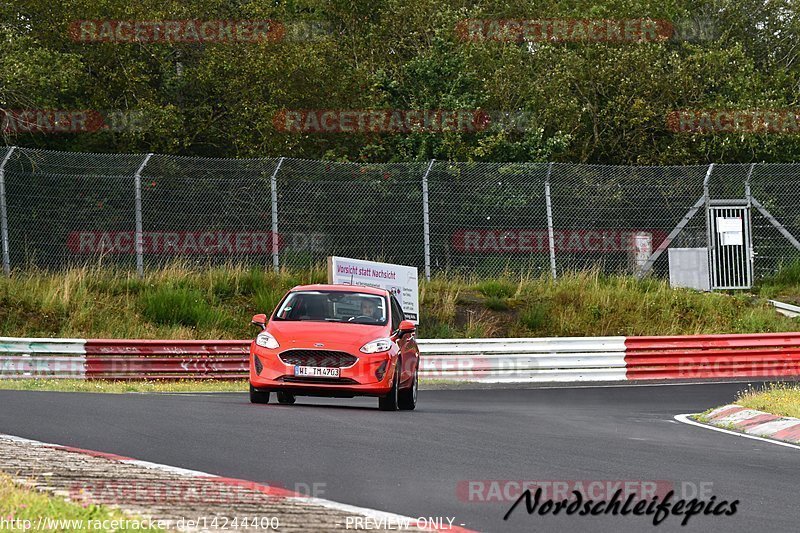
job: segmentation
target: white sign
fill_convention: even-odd
[[[717,229],[719,233],[731,233],[742,232],[742,219],[738,217],[732,218],[721,217],[717,217]]]
[[[725,246],[739,246],[743,245],[743,236],[742,219],[737,217],[733,218],[717,217],[717,230],[720,235],[720,245]]]
[[[385,289],[393,293],[400,304],[407,319],[419,324],[418,272],[415,267],[338,257],[328,257],[328,282],[334,284],[346,284],[375,287]]]

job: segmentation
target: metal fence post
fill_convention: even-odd
[[[429,164],[425,173],[422,179],[423,220],[424,254],[425,276],[427,281],[429,281],[431,277],[431,265],[430,242],[430,228],[429,205],[428,178],[430,172],[436,160],[432,159]]]
[[[0,164],[0,232],[2,235],[2,251],[3,271],[6,276],[10,276],[10,254],[8,230],[7,210],[4,173],[5,166],[14,151],[17,148],[13,145],[9,150]]]
[[[273,268],[275,273],[279,273],[279,248],[278,225],[278,206],[277,183],[277,176],[280,169],[285,158],[281,157],[270,179],[271,193],[271,210],[272,230],[271,228],[272,256]]]
[[[144,276],[143,263],[143,229],[142,206],[142,194],[141,179],[143,170],[154,153],[148,153],[135,173],[135,241],[136,263],[137,272],[139,276]]]
[[[545,195],[548,230],[548,244],[552,279],[557,279],[557,273],[555,256],[554,233],[552,207],[550,184],[550,180],[552,171],[553,163],[549,163],[545,181]]]
[[[747,208],[746,212],[748,220],[747,221],[747,227],[749,227],[750,235],[750,250],[749,250],[747,267],[749,271],[749,282],[752,286],[755,269],[755,245],[753,237],[752,220],[751,212],[753,204],[752,200],[751,179],[757,163],[752,163],[746,176],[745,185],[745,193],[747,204]]]
[[[709,166],[703,182],[703,191],[706,214],[706,242],[708,262],[709,282],[709,289],[714,291],[714,264],[716,252],[713,248],[716,244],[712,244],[711,214],[710,205],[710,179],[713,172],[714,164],[712,162]]]

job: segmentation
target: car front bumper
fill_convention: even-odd
[[[259,347],[252,347],[250,355],[250,384],[258,390],[285,391],[300,395],[339,396],[343,397],[362,396],[382,396],[391,391],[397,358],[395,354],[388,352],[377,354],[360,354],[357,361],[352,366],[340,368],[340,378],[296,377],[294,365],[284,363],[278,356],[279,350],[271,350]],[[255,360],[257,356],[261,364],[260,372],[257,371]]]

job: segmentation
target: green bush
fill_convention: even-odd
[[[545,304],[536,302],[529,305],[519,314],[519,322],[527,329],[531,331],[541,331],[546,329],[549,312],[549,307]]]
[[[219,318],[200,292],[194,289],[166,287],[159,287],[146,291],[142,296],[142,313],[145,318],[157,324],[166,325],[179,325],[195,327],[206,324],[217,322]]]
[[[484,302],[485,307],[494,311],[503,311],[509,309],[509,304],[507,298],[489,297]]]
[[[478,283],[475,287],[479,292],[488,298],[494,298],[498,299],[509,298],[516,295],[517,285],[507,280],[502,280],[489,280]]]
[[[286,292],[284,289],[276,287],[274,288],[265,288],[258,291],[253,298],[254,308],[260,313],[264,313],[268,315],[272,313]]]
[[[262,270],[253,268],[246,271],[239,280],[239,294],[249,296],[272,287],[272,281],[270,278],[270,274]]]
[[[791,263],[782,265],[773,277],[769,279],[770,284],[781,286],[800,286],[800,261],[795,261]]]
[[[449,324],[439,322],[432,320],[425,320],[424,317],[418,329],[418,338],[455,338],[463,336],[458,331]]]

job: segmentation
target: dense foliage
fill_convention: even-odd
[[[153,152],[222,157],[285,156],[355,161],[408,161],[434,158],[468,161],[549,161],[661,165],[705,162],[798,161],[800,136],[775,134],[675,134],[666,128],[666,116],[676,109],[792,109],[800,93],[800,17],[796,0],[591,0],[529,2],[501,0],[476,1],[452,0],[168,0],[19,0],[0,4],[0,109],[77,109],[135,111],[145,117],[144,127],[82,134],[26,134],[4,131],[6,144],[74,151]],[[505,112],[524,119],[521,127],[493,127],[477,133],[351,134],[294,134],[275,131],[274,114],[289,109],[476,109],[495,117]],[[148,20],[280,20],[293,32],[282,40],[257,43],[139,43],[77,42],[69,37],[70,24],[81,19]],[[682,36],[658,42],[531,42],[463,40],[457,28],[463,19],[620,19],[643,18],[674,20]]]

